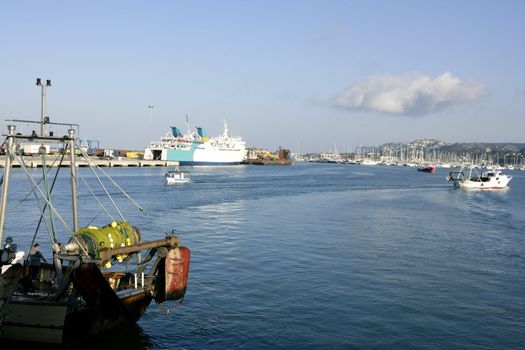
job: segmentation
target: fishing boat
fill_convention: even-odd
[[[430,163],[426,163],[428,164],[421,165],[417,167],[417,171],[422,172],[434,173],[436,172],[436,168],[434,164]]]
[[[506,175],[498,170],[490,170],[484,171],[479,174],[475,168],[470,168],[468,174],[463,171],[463,169],[459,171],[450,172],[446,178],[446,180],[453,183],[454,187],[458,188],[488,190],[507,188],[508,183],[512,180],[512,176]]]
[[[143,240],[141,231],[127,222],[118,207],[103,180],[107,180],[141,211],[145,210],[105,172],[94,164],[78,145],[78,124],[7,120],[7,132],[3,148],[5,159],[0,206],[0,242],[7,242],[1,246],[0,305],[0,341],[35,342],[54,344],[76,344],[138,321],[153,300],[164,310],[171,305],[167,301],[182,301],[185,295],[189,271],[190,251],[173,232],[155,240]],[[37,200],[39,216],[35,217],[36,229],[29,231],[25,228],[30,224],[17,228],[8,222],[17,214],[11,210],[6,214],[10,184],[21,176],[11,176],[13,166],[19,167],[29,182],[30,192]],[[46,164],[49,159],[44,146],[40,155],[43,164],[41,180],[27,169],[23,153],[19,151],[25,142],[48,144],[58,144],[61,150],[53,162],[59,162],[54,178]],[[99,204],[109,219],[100,219],[103,225],[80,227],[78,223],[93,216],[92,210],[81,210],[77,186],[80,179],[90,193],[96,200],[89,208]],[[105,206],[78,169],[76,165],[76,155],[79,151],[87,161],[98,183],[107,197]],[[36,240],[41,240],[47,230],[51,258],[37,266],[33,262],[35,255],[26,256],[22,247],[31,248]],[[44,131],[40,134],[22,132],[23,126],[33,123],[55,128],[54,134]],[[69,166],[69,176],[57,176],[64,166]],[[60,197],[70,188],[70,201]],[[60,212],[59,206],[68,210]],[[63,183],[64,179],[71,184]]]
[[[144,150],[144,159],[149,160],[156,160],[177,161],[181,165],[193,166],[194,165],[236,165],[241,163],[245,156],[245,142],[239,137],[233,137],[229,135],[228,123],[224,120],[224,128],[222,134],[216,137],[208,137],[203,128],[197,127],[195,132],[191,132],[188,122],[188,130],[186,134],[182,134],[181,130],[176,127],[171,127],[171,132],[166,133],[159,141],[152,141],[148,147]]]
[[[165,178],[166,184],[179,184],[186,183],[190,181],[189,174],[190,173],[186,171],[182,171],[177,168],[176,170],[169,171],[165,174]]]

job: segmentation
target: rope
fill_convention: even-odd
[[[96,175],[95,168],[90,164],[93,164],[93,163],[87,155],[80,149],[81,153],[86,156],[84,156],[88,162],[90,166],[90,168],[101,186],[112,204],[115,209],[123,221],[126,221],[113,199],[104,185],[100,179],[100,178],[97,173]]]
[[[54,177],[53,182],[51,186],[51,192],[53,191],[58,175],[59,172],[64,158],[64,154],[63,154]],[[44,216],[42,215],[41,215],[31,242],[30,249],[34,246],[33,245],[36,239],[37,234]],[[44,212],[47,208],[47,204],[46,202],[44,209]],[[56,160],[58,160],[58,156],[53,163],[52,166],[55,164]],[[57,243],[56,238],[56,236],[54,236],[55,240],[54,239],[54,243]],[[34,188],[33,187],[32,192],[34,192]]]
[[[96,215],[88,222],[86,226],[90,226],[93,221],[99,217],[102,212],[102,211],[103,210],[99,211],[97,215]],[[113,219],[112,221],[114,221]]]
[[[88,190],[92,195],[98,203],[110,218],[112,222],[113,221],[116,221],[103,204],[98,198],[84,178],[85,177],[80,176],[81,181],[82,181]],[[94,219],[91,221],[92,222]]]
[[[67,230],[86,256],[88,256],[87,252],[85,250],[78,240],[76,236],[71,230],[62,217],[47,198],[46,198],[44,194],[41,190],[36,184],[26,167],[23,163],[23,159],[21,159],[21,164],[22,168],[25,172],[28,177],[29,181],[33,184],[40,194],[44,199],[53,212],[62,223],[66,229]],[[20,158],[22,158],[21,155]]]
[[[102,169],[96,164],[92,161],[90,157],[81,149],[80,150],[85,159],[92,164],[103,174],[112,182],[114,186],[118,188],[126,198],[128,198],[132,204],[136,206],[139,210],[139,211],[144,212],[144,209],[119,185]]]
[[[155,302],[157,306],[162,313],[168,314],[175,310],[177,308],[181,305],[183,300],[184,300],[184,295],[177,304],[173,307],[169,309],[164,308],[161,304],[156,301]]]
[[[48,169],[46,165],[45,156],[45,152],[41,152],[43,179],[47,197],[48,200],[51,201],[51,194],[50,187],[48,181]],[[54,222],[52,213],[53,212],[49,211],[49,217],[51,228],[51,232],[53,236],[53,241],[56,241],[56,235]],[[47,208],[44,208],[44,212],[45,210]]]
[[[33,193],[34,189],[34,186],[14,207],[13,209],[16,209],[20,205]],[[59,164],[59,165],[57,168],[57,175],[60,169],[64,156],[63,154]],[[51,167],[55,167],[54,166],[59,157],[58,156],[52,164]],[[44,179],[40,179],[37,183],[38,186],[43,180]],[[55,174],[55,178],[56,180],[56,176]],[[3,178],[2,179],[3,181]]]
[[[41,221],[44,216],[45,212],[45,207],[44,209],[40,209],[40,201],[36,193],[36,192],[33,191],[29,193],[29,194],[33,193],[37,202],[37,208],[39,208],[40,218]],[[44,221],[45,226],[46,224],[46,229],[51,240],[53,239],[52,235],[50,233],[51,231],[46,221]],[[33,244],[34,240],[33,240],[29,248],[29,250],[30,250]],[[6,155],[7,157],[7,153],[6,151]],[[21,162],[23,163],[23,159]],[[10,154],[10,151],[9,152]],[[36,233],[35,234],[36,236]]]

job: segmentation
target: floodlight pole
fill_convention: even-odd
[[[41,117],[40,136],[45,136],[44,133],[44,124],[46,123],[45,116],[45,110],[46,104],[45,106],[46,99],[45,101],[46,91],[46,87],[50,87],[51,85],[51,80],[46,80],[46,84],[42,84],[41,79],[37,77],[36,85],[41,87]]]
[[[148,142],[151,142],[151,132],[153,112],[154,106],[152,105],[148,105],[147,107],[149,110],[149,138]]]

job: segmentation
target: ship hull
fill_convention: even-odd
[[[181,165],[185,166],[206,165],[237,165],[241,163],[244,158],[244,147],[240,147],[233,149],[214,149],[213,146],[209,146],[205,143],[201,143],[201,144],[183,149],[174,149],[170,148],[166,149],[150,149],[149,153],[158,155],[157,159],[165,161],[177,161]],[[152,157],[151,159],[156,159]]]
[[[239,161],[235,162],[222,162],[204,161],[179,161],[180,166],[206,166],[206,165],[210,166],[229,165],[238,165],[242,162]]]

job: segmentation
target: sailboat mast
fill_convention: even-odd
[[[73,232],[77,232],[79,228],[78,227],[78,205],[77,182],[77,170],[74,151],[75,145],[75,131],[72,127],[68,131],[69,140],[68,144],[70,152],[70,160],[71,178],[72,200],[73,222]]]
[[[14,138],[16,127],[15,125],[8,125],[8,139],[6,145],[6,158],[3,178],[2,191],[2,195],[0,205],[0,243],[3,243],[3,238],[5,219],[7,199],[12,158],[11,157],[11,153],[13,148]]]

